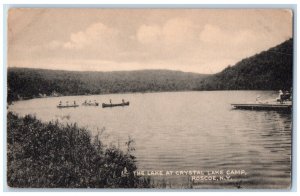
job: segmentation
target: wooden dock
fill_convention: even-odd
[[[281,103],[276,104],[260,103],[254,104],[231,104],[233,108],[237,109],[250,110],[264,110],[281,111],[291,111],[292,109],[292,105],[291,103],[287,103],[279,104]]]

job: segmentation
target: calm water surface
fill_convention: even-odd
[[[135,153],[139,170],[204,170],[246,170],[246,176],[233,176],[231,181],[203,181],[193,184],[193,187],[206,188],[234,188],[239,186],[243,188],[288,188],[291,180],[290,174],[291,168],[291,135],[292,119],[291,114],[281,113],[273,111],[254,111],[232,110],[230,103],[238,103],[253,102],[258,95],[263,99],[273,99],[277,97],[277,92],[269,91],[204,91],[202,92],[184,92],[121,94],[86,96],[75,96],[37,99],[17,102],[8,109],[21,115],[34,114],[40,119],[44,121],[58,120],[63,123],[76,123],[80,126],[88,127],[94,135],[104,129],[102,137],[106,142],[123,147],[129,136],[135,140]],[[124,99],[130,101],[130,107],[121,107],[109,108],[81,106],[77,108],[58,109],[56,105],[61,101],[76,102],[80,104],[87,100],[95,100],[101,103],[108,103],[110,98],[114,104]],[[170,187],[185,187],[188,182],[188,177],[171,176],[163,178],[168,182]],[[158,183],[161,178],[154,178]]]

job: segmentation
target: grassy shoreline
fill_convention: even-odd
[[[132,145],[133,140],[126,141],[127,150],[123,151],[114,146],[107,147],[103,144],[99,135],[92,137],[87,129],[78,127],[76,124],[66,125],[62,125],[57,122],[53,122],[43,123],[33,116],[28,115],[24,117],[20,117],[10,112],[7,115],[7,182],[8,186],[18,188],[150,188],[150,179],[142,179],[133,175],[133,171],[137,170],[135,157],[131,154],[134,149]]]

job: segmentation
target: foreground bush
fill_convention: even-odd
[[[130,188],[149,187],[150,182],[149,179],[140,179],[132,174],[137,169],[135,163],[135,158],[131,153],[133,149],[131,145],[132,139],[127,142],[128,151],[124,152],[115,147],[108,147],[104,146],[98,136],[92,138],[86,129],[77,127],[76,125],[68,125],[64,126],[56,122],[43,123],[34,117],[28,115],[23,118],[8,112],[7,121],[7,182],[10,187],[23,187],[40,188],[42,187],[55,188]]]

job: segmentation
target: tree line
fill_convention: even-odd
[[[182,72],[181,71],[159,70],[124,71],[108,72],[77,72],[71,71],[51,70],[24,68],[8,68],[8,95],[7,100],[9,102],[21,99],[29,99],[37,97],[50,96],[81,95],[133,92],[150,92],[198,90],[288,90],[292,87],[293,59],[293,39],[289,39],[281,44],[253,56],[244,59],[238,62],[234,65],[230,65],[222,71],[213,75]]]

